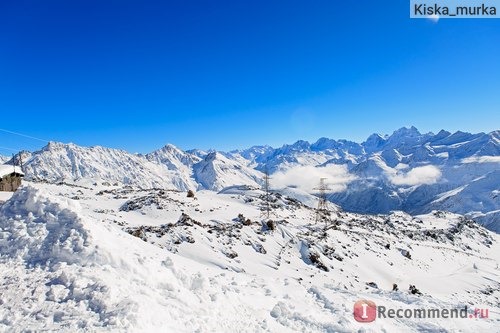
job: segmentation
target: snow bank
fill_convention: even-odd
[[[38,190],[31,187],[26,187],[15,193],[12,198],[3,205],[0,210],[0,253],[4,256],[8,256],[12,258],[21,258],[30,266],[52,264],[61,262],[72,263],[81,263],[94,253],[93,249],[89,248],[89,232],[83,228],[81,220],[76,213],[79,209],[77,205],[69,201],[55,200],[51,201]]]
[[[207,280],[199,274],[185,275],[167,255],[155,247],[127,234],[113,226],[82,216],[80,206],[72,201],[49,196],[32,187],[24,187],[0,208],[0,306],[0,331],[23,331],[27,330],[72,331],[151,331],[161,326],[166,331],[194,331],[200,323],[190,322],[194,312],[200,312],[200,300],[209,299],[209,295],[202,295]]]

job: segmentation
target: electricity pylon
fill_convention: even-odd
[[[271,214],[271,208],[270,187],[270,179],[267,167],[266,167],[264,172],[264,176],[263,189],[265,193],[263,201],[263,204],[261,208],[261,217],[265,217],[267,221],[268,219],[269,221]]]
[[[328,208],[327,193],[330,190],[325,182],[326,178],[321,178],[320,183],[318,187],[314,189],[319,191],[318,196],[319,199],[318,204],[316,211],[316,215],[315,222],[320,223],[325,222],[325,229],[326,229],[330,220],[330,212]]]

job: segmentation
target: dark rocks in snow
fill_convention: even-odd
[[[182,213],[177,223],[179,225],[192,226],[194,225],[203,226],[201,223],[191,218],[188,214],[184,213]]]
[[[322,251],[325,256],[331,259],[333,254],[334,254],[335,250],[334,248],[328,245],[324,245],[322,248],[323,251]]]
[[[232,251],[227,251],[224,253],[228,258],[233,259],[239,256],[238,255],[236,252]]]
[[[129,234],[130,234],[135,237],[142,239],[143,241],[147,241],[147,237],[143,227],[141,225],[141,227],[134,229],[132,229],[128,230]]]
[[[492,295],[495,291],[495,289],[491,287],[487,287],[486,289],[482,290],[480,290],[480,292],[486,295]]]
[[[168,196],[169,191],[165,190],[157,190],[150,190],[148,194],[143,196],[137,197],[126,202],[120,207],[120,211],[133,211],[140,210],[145,207],[149,206],[153,206],[159,210],[167,208],[172,206],[172,204],[175,206],[182,206],[186,203],[174,199]],[[117,194],[122,195],[123,191],[122,191]],[[112,192],[116,190],[108,190]]]
[[[266,254],[268,252],[265,249],[262,244],[258,243],[253,243],[252,246],[255,251],[262,254]]]
[[[405,257],[409,259],[412,259],[411,254],[409,250],[401,249],[400,250],[401,254]]]
[[[274,221],[270,220],[269,219],[266,223],[266,226],[267,230],[271,231],[275,231],[276,229],[276,225]]]
[[[339,261],[343,261],[344,260],[343,257],[336,253],[333,253],[332,256],[333,258]]]
[[[423,294],[419,291],[420,290],[416,288],[415,285],[409,285],[409,292],[414,295],[421,295]]]
[[[190,198],[194,198],[195,196],[194,192],[192,190],[188,190],[187,193],[187,197]]]
[[[446,213],[442,211],[437,211],[433,212],[433,215],[438,218],[444,218],[446,217]]]
[[[249,219],[244,217],[244,215],[240,213],[236,219],[233,219],[233,221],[238,222],[246,226],[248,226],[252,224],[252,221]]]
[[[399,289],[397,284],[395,282],[393,285],[392,291],[398,291]]]
[[[379,289],[377,284],[374,282],[367,282],[366,285],[370,287],[375,289]]]
[[[314,252],[310,252],[309,257],[309,259],[311,262],[313,264],[318,268],[326,272],[330,271],[329,270],[323,262],[321,262],[319,254]]]

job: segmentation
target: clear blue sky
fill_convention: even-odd
[[[500,19],[442,19],[438,22],[409,19],[409,1],[271,1],[188,1],[65,0],[0,1],[0,96],[1,128],[45,139],[88,145],[101,145],[125,149],[134,152],[148,152],[170,142],[184,149],[195,148],[228,150],[258,144],[280,145],[301,139],[314,140],[323,136],[363,141],[372,132],[389,133],[403,125],[414,125],[422,131],[453,130],[490,131],[500,127]],[[39,148],[45,143],[0,132],[0,154],[10,154],[2,148]]]

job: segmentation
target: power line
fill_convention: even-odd
[[[7,133],[24,137],[29,138],[35,140],[41,141],[46,143],[50,141],[48,140],[42,139],[28,135],[16,132],[11,131],[4,129],[0,129],[0,131]]]

